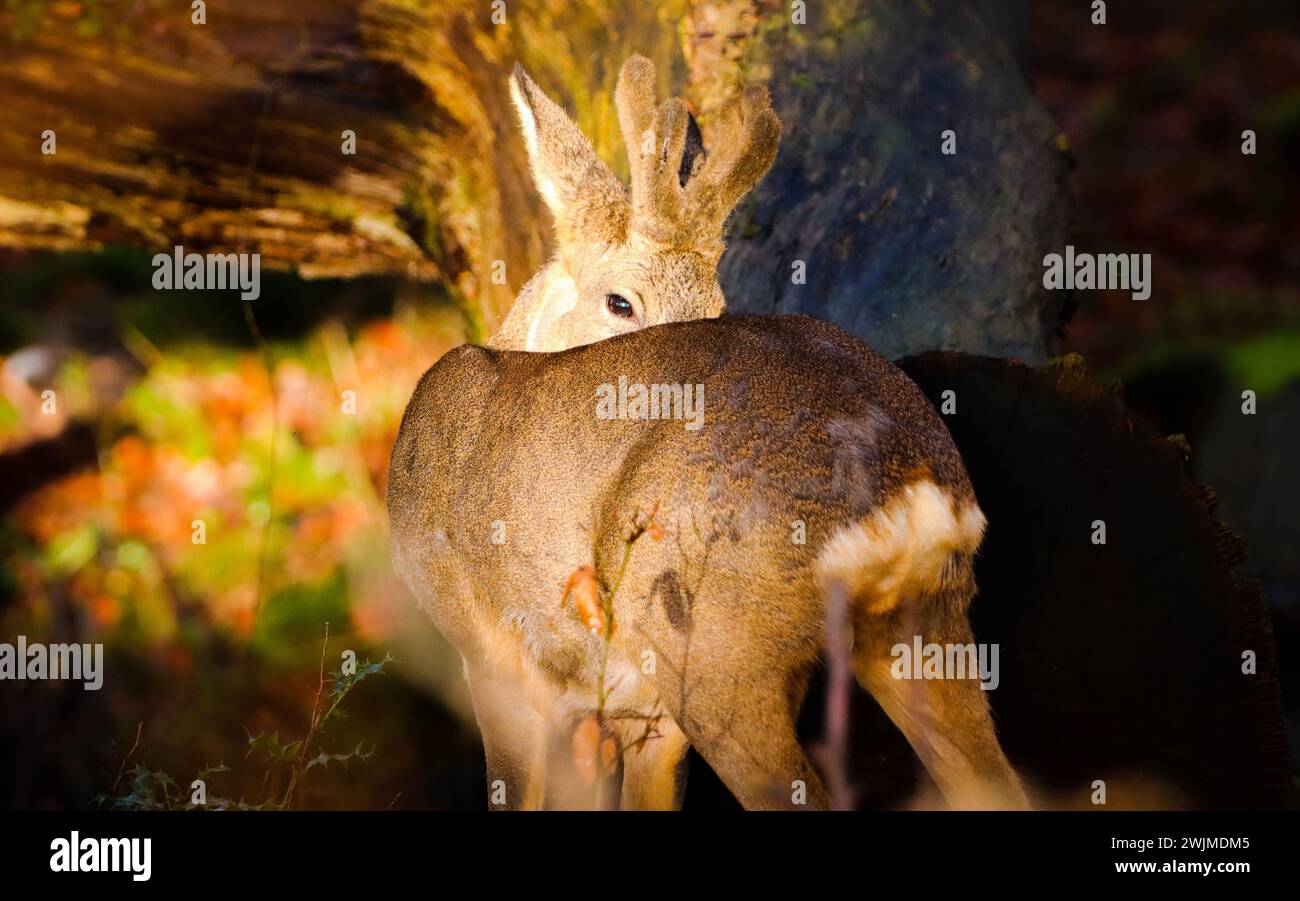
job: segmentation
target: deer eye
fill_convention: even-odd
[[[609,312],[616,316],[623,318],[631,318],[634,314],[634,309],[630,301],[621,295],[613,293],[606,295],[606,305]]]

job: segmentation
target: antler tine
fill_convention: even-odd
[[[657,141],[655,134],[655,67],[646,57],[635,55],[627,60],[620,71],[615,90],[615,100],[621,132],[627,152],[631,171],[633,199],[646,196],[647,180]]]
[[[645,57],[633,56],[623,65],[616,90],[616,101],[622,134],[628,151],[632,180],[634,227],[652,239],[664,242],[678,241],[685,232],[684,193],[681,183],[681,173],[691,121],[691,114],[682,98],[672,98],[655,107],[655,68]]]
[[[774,161],[780,141],[781,125],[771,106],[770,95],[765,87],[753,86],[728,101],[719,112],[716,125],[711,130],[713,134],[737,136],[731,140],[716,142],[701,172],[688,183],[686,191],[689,204],[699,229],[721,228],[734,206],[766,173]]]
[[[655,241],[694,248],[706,253],[720,253],[723,224],[735,205],[763,176],[774,161],[780,137],[780,125],[765,87],[751,87],[730,99],[721,109],[711,133],[721,137],[710,154],[697,156],[688,147],[694,121],[684,100],[675,97],[655,106],[655,66],[643,56],[631,56],[621,69],[615,95],[621,131],[628,152],[632,181],[633,228]],[[697,127],[694,142],[699,144]]]
[[[655,122],[655,132],[659,142],[649,157],[643,159],[645,171],[642,194],[633,193],[634,216],[638,219],[637,227],[660,240],[671,240],[685,225],[685,192],[680,180],[680,171],[691,117],[685,102],[679,98],[673,98],[664,102],[657,111]]]

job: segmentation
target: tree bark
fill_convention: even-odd
[[[786,136],[775,170],[733,220],[733,241],[719,272],[732,309],[745,312],[806,312],[836,321],[894,355],[937,346],[1042,359],[1059,309],[1038,282],[1043,249],[1062,243],[1069,213],[1064,157],[1054,147],[1055,130],[1027,87],[1023,69],[1025,13],[1019,2],[828,0],[808,4],[806,25],[781,0],[669,0],[661,4],[583,0],[513,0],[501,9],[468,0],[228,0],[207,6],[207,24],[193,24],[190,3],[24,2],[0,10],[0,30],[10,42],[0,68],[0,245],[71,250],[117,243],[144,248],[259,252],[265,266],[295,269],[306,277],[390,274],[446,283],[476,321],[475,338],[493,329],[548,250],[547,225],[530,182],[505,84],[516,59],[564,103],[618,172],[627,170],[611,99],[618,67],[634,51],[658,63],[663,91],[686,92],[703,118],[743,81],[769,81]],[[955,131],[958,155],[940,155],[941,131]],[[791,283],[794,261],[806,264],[807,284]],[[356,133],[356,155],[343,154],[343,134]],[[41,153],[45,130],[55,133],[56,153]]]
[[[1063,246],[1074,214],[1068,160],[1058,146],[1056,127],[1033,95],[1026,77],[1026,14],[1021,2],[966,3],[944,0],[915,3],[834,0],[809,6],[808,25],[787,27],[765,20],[748,65],[768,79],[785,130],[780,157],[735,228],[737,236],[721,268],[722,284],[734,310],[749,313],[805,313],[833,320],[892,358],[930,348],[949,348],[1039,362],[1052,351],[1062,298],[1042,288],[1042,256]],[[946,131],[952,131],[953,154],[940,152]]]

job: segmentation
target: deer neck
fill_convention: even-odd
[[[525,285],[507,315],[500,329],[488,342],[488,347],[505,350],[554,351],[566,349],[545,336],[554,336],[556,321],[571,311],[576,304],[578,296],[576,284],[561,259],[553,259],[539,270]]]

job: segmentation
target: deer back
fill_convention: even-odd
[[[880,516],[917,484],[938,493],[957,517],[975,505],[963,465],[939,416],[907,376],[855,338],[825,322],[804,317],[732,317],[662,325],[560,353],[534,354],[464,346],[449,353],[422,377],[406,412],[392,457],[388,496],[397,565],[439,624],[458,645],[506,621],[519,631],[533,655],[566,679],[587,668],[581,625],[558,604],[567,576],[579,565],[594,563],[602,573],[615,568],[633,515],[656,509],[668,539],[638,551],[633,594],[655,591],[655,578],[707,571],[727,573],[729,590],[769,596],[774,585],[812,588],[815,563],[853,528]],[[677,386],[703,394],[699,428],[686,408],[680,417],[642,418],[617,399],[622,386]],[[820,616],[812,612],[796,643],[816,645]],[[806,541],[790,540],[794,522],[804,523]],[[614,391],[614,407],[599,407]]]

